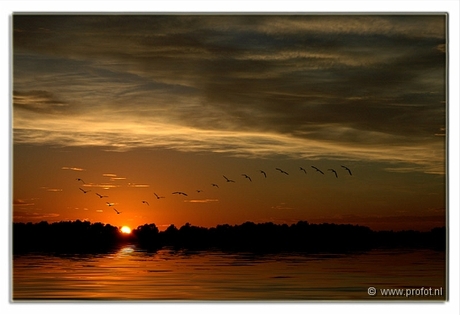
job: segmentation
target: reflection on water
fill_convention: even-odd
[[[445,253],[427,250],[413,251],[372,251],[368,253],[352,255],[278,255],[258,255],[243,253],[224,253],[216,251],[196,252],[163,249],[156,252],[146,252],[132,245],[125,245],[115,252],[108,254],[54,256],[35,254],[17,256],[13,258],[13,300],[34,299],[50,299],[159,300],[251,300],[255,301],[272,300],[369,300],[382,299],[391,300],[397,297],[369,296],[366,289],[371,286],[380,289],[415,288],[428,287],[443,288],[444,296],[428,297],[412,297],[411,299],[434,300],[446,300],[445,273]]]

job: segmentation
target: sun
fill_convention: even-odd
[[[131,232],[131,228],[127,227],[129,226],[124,226],[122,227],[121,227],[120,231],[124,234],[130,234]]]

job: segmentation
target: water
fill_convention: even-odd
[[[111,253],[105,254],[55,256],[39,254],[18,255],[13,257],[12,297],[14,301],[43,299],[48,300],[78,300],[165,301],[264,301],[379,300],[446,300],[445,253],[427,250],[407,251],[390,251],[378,250],[352,255],[313,255],[279,254],[263,255],[222,253],[217,251],[192,252],[163,249],[156,252],[146,252],[132,245],[126,245]],[[380,289],[415,288],[422,288],[443,289],[441,296],[388,297],[380,295]],[[378,290],[377,295],[369,296],[367,289],[372,286]]]

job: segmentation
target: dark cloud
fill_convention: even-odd
[[[54,213],[43,213],[28,211],[24,211],[14,210],[13,213],[13,221],[16,222],[35,222],[46,221],[57,220],[58,217],[60,217],[60,214]]]
[[[17,141],[32,141],[38,137],[32,134],[47,131],[38,121],[43,113],[59,113],[66,122],[70,113],[77,123],[85,122],[86,129],[94,131],[89,143],[96,145],[131,147],[157,143],[174,148],[178,143],[186,150],[217,147],[211,137],[197,139],[181,133],[152,134],[152,128],[165,124],[164,130],[187,128],[189,133],[216,132],[216,139],[236,153],[241,143],[227,136],[222,143],[222,133],[234,132],[291,138],[291,142],[305,141],[305,146],[325,140],[322,155],[329,155],[325,148],[333,143],[337,151],[344,143],[355,146],[364,152],[366,146],[371,145],[373,153],[380,144],[382,153],[391,146],[412,146],[429,151],[444,141],[435,135],[445,126],[446,104],[446,15],[121,15],[17,15],[13,16],[14,72],[15,107],[37,112],[32,116],[15,111]],[[239,149],[250,153],[264,139],[249,141]],[[138,127],[130,130],[149,130],[144,137],[133,131],[129,136],[121,125]],[[49,125],[60,129],[62,138],[70,130],[62,130],[63,126]],[[86,139],[84,130],[79,130],[80,139]],[[119,126],[108,126],[114,120]]]
[[[45,91],[33,91],[13,91],[13,104],[15,109],[21,109],[39,112],[46,113],[55,113],[59,112],[60,108],[68,105],[57,99],[51,92]]]
[[[338,224],[349,224],[364,225],[376,230],[388,230],[387,226],[392,226],[392,230],[398,231],[399,230],[409,230],[415,222],[418,224],[420,230],[430,230],[437,227],[442,227],[446,225],[446,219],[443,209],[438,209],[438,213],[434,213],[437,211],[431,211],[432,213],[420,216],[421,215],[410,215],[406,214],[394,215],[344,215],[311,219],[308,221],[311,223],[315,223],[332,222]]]

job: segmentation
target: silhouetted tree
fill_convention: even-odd
[[[13,223],[13,253],[36,251],[55,252],[98,252],[110,250],[122,242],[135,242],[141,247],[150,250],[156,250],[164,246],[168,246],[178,249],[205,250],[214,249],[229,251],[242,251],[258,253],[279,252],[303,252],[307,253],[330,252],[346,252],[365,251],[374,248],[428,248],[446,251],[446,227],[435,228],[428,232],[423,232],[410,230],[404,231],[372,231],[369,227],[346,224],[310,224],[305,221],[300,221],[289,226],[285,224],[280,225],[269,222],[263,223],[245,222],[240,225],[232,225],[225,224],[210,228],[198,227],[187,223],[178,229],[173,224],[161,233],[154,223],[141,225],[132,232],[132,236],[123,236],[116,227],[98,222],[92,223],[78,220],[73,222],[63,221],[50,224],[45,221],[37,223]]]
[[[77,220],[73,222],[69,221],[63,221],[50,224],[44,221],[36,224],[29,223],[25,224],[21,223],[13,223],[13,253],[17,253],[33,251],[60,252],[59,253],[95,252],[106,251],[114,247],[119,242],[119,233],[117,228],[112,226],[99,223],[90,224],[90,222]]]
[[[179,231],[175,225],[171,224],[164,232],[160,232],[160,239],[162,243],[166,246],[176,246],[177,243],[179,239]]]
[[[142,226],[140,226],[135,230],[131,232],[135,235],[140,246],[146,248],[150,250],[154,250],[159,248],[161,247],[160,242],[159,235],[159,231],[155,224],[151,223],[153,224],[145,224]]]

